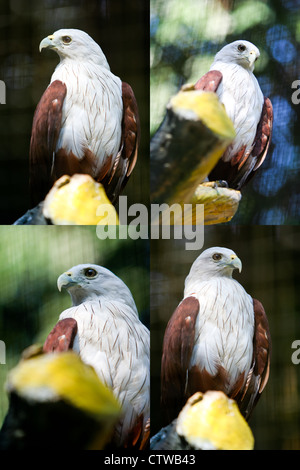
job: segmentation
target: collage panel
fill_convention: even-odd
[[[187,0],[184,4],[179,0],[151,0],[150,48],[151,100],[150,112],[151,146],[151,198],[155,203],[206,204],[206,223],[230,223],[238,225],[287,225],[299,223],[299,91],[299,40],[295,25],[299,20],[299,1],[225,1]],[[210,187],[218,181],[217,187]]]
[[[174,429],[160,436],[161,428],[167,429],[175,399],[179,408],[185,400],[197,390],[192,383],[193,377],[191,364],[206,364],[213,369],[213,363],[223,358],[223,364],[232,374],[232,361],[243,361],[251,349],[251,343],[245,347],[242,336],[247,330],[245,307],[236,287],[237,283],[253,298],[257,299],[263,306],[269,326],[270,344],[269,358],[270,366],[269,374],[258,402],[252,411],[248,422],[254,441],[255,449],[299,450],[300,437],[299,416],[299,338],[300,334],[298,289],[299,279],[297,268],[299,257],[299,229],[295,227],[205,227],[204,245],[202,251],[186,250],[186,242],[182,240],[151,240],[151,433],[156,441],[156,449],[170,448],[187,449],[187,439],[192,449],[213,448],[224,443],[232,449],[239,445],[249,445],[249,440],[239,441],[239,435],[244,437],[242,423],[237,421],[237,434],[234,422],[224,420],[220,425],[222,413],[230,416],[233,412],[232,406],[224,409],[216,407],[217,418],[214,422],[212,407],[211,428],[192,426],[192,414],[186,425],[186,432],[180,431],[181,441]],[[194,295],[199,301],[200,307],[195,326],[189,331],[183,320],[193,315],[193,305],[187,305],[185,310],[183,299]],[[225,259],[228,250],[235,263],[228,274]],[[193,412],[200,422],[202,415],[208,419],[210,408]],[[168,323],[173,315],[172,338],[165,338]],[[243,410],[247,398],[240,394],[235,397]],[[226,378],[222,377],[215,389],[226,390]],[[211,262],[214,268],[221,262],[220,271],[211,271]],[[206,251],[211,258],[205,257],[201,265],[199,261]],[[225,257],[219,261],[212,258],[223,253]],[[229,285],[222,284],[221,279],[226,279],[230,278]],[[207,391],[206,383],[202,382],[201,392]],[[162,375],[173,377],[174,381],[164,379]],[[186,353],[187,344],[194,350]],[[205,350],[202,359],[200,352],[202,346]],[[263,351],[258,349],[256,360]],[[180,302],[183,310],[177,313]],[[260,373],[264,377],[265,371],[261,367]],[[260,332],[254,332],[258,341]],[[242,317],[243,325],[238,326]],[[264,336],[268,332],[265,325]],[[212,310],[209,301],[215,306]],[[267,348],[267,343],[260,347]],[[255,395],[255,388],[250,391]]]
[[[1,97],[0,120],[2,151],[0,224],[14,224],[96,225],[102,218],[95,213],[99,205],[113,203],[112,212],[117,217],[117,197],[121,192],[130,205],[137,202],[147,205],[149,199],[149,2],[94,0],[87,2],[80,0],[46,1],[31,0],[30,4],[24,0],[16,2],[2,2],[0,8],[1,21],[0,52]],[[74,174],[88,175],[78,177]],[[39,204],[45,200],[44,207]]]
[[[0,388],[1,435],[0,450],[66,449],[101,449],[109,445],[113,448],[143,446],[146,441],[149,424],[150,375],[149,358],[149,330],[150,326],[149,307],[149,241],[113,240],[99,240],[93,227],[1,227],[1,306],[0,310],[1,344],[5,344],[5,349],[1,349]],[[58,421],[65,424],[57,428]]]

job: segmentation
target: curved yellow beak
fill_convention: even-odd
[[[66,288],[66,289],[72,285],[76,284],[76,283],[72,278],[72,273],[70,272],[66,272],[59,276],[59,277],[57,281],[57,286],[60,293],[62,288]]]
[[[45,48],[54,48],[55,46],[54,42],[53,44],[54,36],[55,35],[49,35],[40,42],[39,46],[39,50],[40,52]]]
[[[249,54],[249,59],[250,67],[253,68],[254,68],[254,64],[256,60],[259,56],[255,50],[251,50]]]
[[[231,255],[231,259],[230,266],[234,269],[238,269],[240,273],[242,270],[242,263],[240,259],[239,259],[237,255]]]

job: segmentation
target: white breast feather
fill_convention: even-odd
[[[84,149],[90,149],[97,157],[97,163],[94,170],[96,175],[106,158],[111,155],[115,157],[120,149],[121,135],[121,127],[123,111],[121,80],[105,68],[95,64],[87,64],[78,63],[72,60],[64,59],[56,68],[51,78],[51,82],[58,79],[67,85],[67,94],[64,102],[62,114],[62,125],[56,149],[63,148],[71,152],[80,159],[84,156]]]
[[[78,323],[78,332],[74,341],[73,349],[80,354],[83,361],[93,367],[101,380],[109,387],[113,389],[115,396],[123,406],[124,421],[119,425],[118,434],[124,433],[123,437],[133,424],[139,414],[145,413],[145,420],[149,415],[149,405],[150,367],[149,356],[150,338],[148,329],[143,325],[129,307],[116,301],[112,302],[104,299],[100,301],[90,301],[66,310],[60,315],[60,319],[73,317]]]
[[[226,63],[217,61],[213,63],[210,70],[218,70],[222,73],[223,77],[222,81],[217,91],[220,101],[224,104],[227,114],[232,121],[236,132],[236,137],[226,152],[223,158],[228,161],[234,155],[246,144],[246,151],[250,149],[253,143],[256,134],[257,126],[260,120],[264,101],[262,92],[256,78],[252,72],[237,64]]]
[[[184,296],[194,295],[199,301],[200,308],[195,327],[195,341],[196,345],[193,350],[190,366],[196,365],[206,369],[211,375],[215,375],[220,364],[229,374],[228,392],[234,384],[241,372],[246,371],[245,378],[251,366],[253,350],[254,321],[253,302],[251,297],[238,282],[232,279],[219,277],[205,282],[195,283],[187,286]]]

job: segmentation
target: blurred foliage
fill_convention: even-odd
[[[0,279],[1,289],[0,312],[0,338],[6,344],[6,365],[0,365],[0,424],[2,420],[7,406],[7,398],[3,388],[8,372],[18,361],[23,350],[30,345],[37,342],[42,344],[57,321],[61,312],[72,305],[68,292],[59,293],[56,283],[58,276],[76,264],[89,263],[102,265],[109,269],[126,283],[133,295],[142,321],[149,327],[149,242],[141,240],[99,240],[96,235],[96,227],[16,226],[0,227]]]
[[[249,423],[254,435],[256,449],[291,450],[300,449],[300,365],[293,364],[291,357],[295,350],[291,348],[293,341],[300,338],[300,311],[299,294],[300,276],[299,271],[300,255],[299,244],[300,228],[295,227],[227,226],[205,226],[204,249],[214,246],[223,246],[233,249],[241,259],[243,266],[242,273],[234,273],[234,278],[241,283],[248,293],[262,302],[268,317],[272,340],[271,368],[269,381],[254,411]],[[151,434],[154,435],[161,427],[161,411],[158,405],[160,398],[160,370],[163,336],[167,322],[183,297],[184,282],[192,264],[200,252],[186,251],[185,240],[151,240],[151,412]]]
[[[40,54],[38,48],[42,39],[60,28],[76,28],[86,31],[101,47],[110,65],[112,72],[131,85],[137,98],[141,122],[141,140],[138,161],[124,192],[132,203],[138,202],[147,204],[149,200],[149,18],[149,3],[144,1],[125,0],[33,0],[2,0],[0,4],[0,79],[6,84],[6,105],[0,105],[0,136],[1,140],[0,159],[1,164],[0,183],[0,224],[11,224],[26,212],[29,206],[29,148],[33,115],[36,107],[43,93],[50,82],[51,75],[59,61],[58,55],[52,51],[44,51]]]
[[[298,0],[210,0],[151,0],[150,48],[151,76],[150,107],[151,131],[152,135],[159,125],[165,113],[165,107],[170,98],[184,83],[195,82],[208,71],[214,56],[225,44],[238,39],[245,39],[251,41],[260,49],[261,56],[254,70],[264,94],[271,99],[274,109],[274,123],[272,144],[268,156],[261,169],[244,191],[238,212],[231,223],[236,224],[299,224],[300,206],[299,180],[300,166],[299,106],[291,102],[292,91],[291,86],[294,80],[299,79],[299,70],[300,12]]]

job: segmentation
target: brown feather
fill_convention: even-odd
[[[245,156],[245,152],[246,146],[243,146],[239,152],[234,156],[232,158],[230,162],[231,164],[231,166],[236,166],[238,169],[243,164]]]
[[[61,148],[56,152],[55,159],[55,164],[53,174],[53,183],[63,175],[67,175],[71,176],[75,174],[91,174],[95,163],[95,156],[90,150],[86,149],[84,153],[84,157],[82,159],[78,159],[72,152],[67,152]]]
[[[42,350],[46,353],[55,352],[61,352],[70,350],[73,346],[74,339],[77,333],[77,323],[75,319],[71,318],[65,318],[67,319],[60,320],[54,327],[47,337]]]
[[[271,350],[271,339],[267,316],[261,303],[257,300],[253,298],[253,303],[255,319],[255,330],[253,342],[253,359],[252,366],[247,378],[245,386],[239,393],[236,398],[237,402],[242,413],[247,420],[249,420],[250,416],[260,397],[262,392],[266,385],[269,377]]]
[[[204,369],[200,370],[197,366],[193,366],[189,371],[188,392],[189,397],[198,391],[204,393],[207,391],[212,390],[221,391],[229,396],[229,397],[234,399],[241,389],[243,385],[244,381],[244,373],[240,374],[235,383],[231,388],[228,394],[228,375],[225,369],[221,366],[217,366],[217,372],[213,377],[208,371]]]
[[[30,182],[31,202],[33,207],[43,200],[48,191],[50,190],[54,182],[51,172],[58,137],[60,131],[62,115],[62,109],[67,90],[65,85],[60,81],[56,80],[48,87],[42,96],[34,114],[30,146]]]
[[[223,367],[219,366],[217,374],[213,376],[208,372],[204,369],[200,370],[197,366],[193,366],[189,371],[188,396],[192,395],[198,391],[204,393],[209,390],[215,390],[222,391],[226,394],[226,387],[228,380],[227,373]]]
[[[122,125],[123,131],[122,139],[124,143],[122,155],[123,159],[128,161],[126,177],[128,178],[131,174],[136,163],[137,158],[137,154],[140,137],[140,123],[137,103],[133,92],[131,87],[126,83],[122,81],[122,95],[124,111],[123,112],[123,121]]]
[[[149,417],[144,427],[143,432],[142,438],[139,449],[142,450],[147,450],[149,445],[150,439],[150,430],[151,432],[150,423],[150,419]]]
[[[246,154],[243,147],[230,161],[223,161],[222,156],[208,177],[209,179],[214,181],[219,180],[226,180],[229,186],[234,189],[240,189],[254,176],[255,172],[262,164],[266,157],[272,137],[273,111],[271,101],[265,97],[260,121],[257,127],[256,135],[251,149]]]
[[[254,348],[255,359],[254,374],[261,376],[261,382],[259,390],[259,393],[261,393],[265,387],[269,377],[270,364],[271,352],[271,339],[269,327],[268,320],[263,307],[261,303],[257,300],[253,299],[254,310],[255,316],[255,325]]]
[[[216,92],[223,78],[222,73],[216,70],[212,70],[212,71],[207,72],[204,76],[199,79],[193,87],[197,90],[201,90],[205,91]]]
[[[150,436],[150,419],[147,421],[145,427],[143,424],[144,416],[142,413],[136,420],[134,424],[128,433],[126,440],[123,446],[125,448],[139,450],[146,450],[148,447]]]
[[[273,109],[272,104],[269,98],[264,97],[264,104],[261,119],[258,127],[254,145],[253,154],[259,157],[255,167],[254,171],[262,164],[266,157],[268,151],[272,136],[273,118]]]
[[[138,108],[134,93],[130,85],[122,81],[123,118],[122,123],[122,138],[119,152],[114,162],[113,170],[105,176],[102,182],[106,188],[108,196],[113,203],[119,194],[124,188],[136,164],[140,137],[140,124]]]
[[[241,373],[237,379],[233,387],[231,388],[229,396],[234,399],[236,398],[236,397],[240,392],[243,386],[245,379],[245,373]]]
[[[193,297],[187,297],[179,304],[168,323],[165,333],[163,345],[162,363],[161,370],[161,398],[162,406],[166,414],[166,420],[169,422],[176,417],[187,399],[186,392],[186,380],[189,368],[190,360],[194,344],[195,329],[195,325],[199,309],[199,303],[197,299]]]

